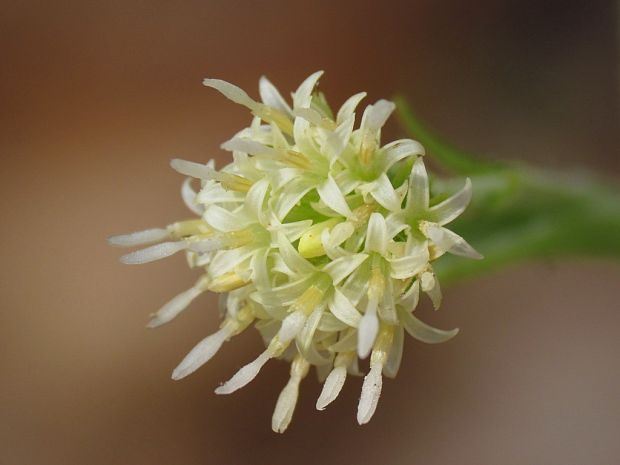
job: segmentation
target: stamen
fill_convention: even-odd
[[[225,189],[241,192],[247,192],[252,185],[252,182],[240,176],[224,172],[219,172],[205,165],[180,159],[173,159],[170,163],[171,167],[181,174],[199,179],[210,180],[214,180],[220,182]]]
[[[309,364],[301,355],[297,355],[291,365],[290,378],[287,384],[280,394],[278,398],[272,419],[272,431],[279,433],[283,433],[287,428],[291,422],[297,401],[299,392],[299,386],[301,381],[307,374],[309,370]]]
[[[372,417],[376,409],[382,388],[382,373],[383,367],[387,361],[388,355],[392,345],[394,336],[394,327],[390,325],[383,325],[372,353],[369,373],[365,376],[360,400],[358,405],[357,420],[360,425],[367,423]]]
[[[112,236],[108,238],[109,245],[124,247],[128,247],[161,241],[169,237],[168,230],[161,228],[154,228],[145,230],[126,234]]]
[[[260,370],[272,356],[268,348],[253,361],[241,368],[232,378],[222,385],[215,389],[215,394],[230,394],[250,383],[258,374]]]
[[[187,242],[183,241],[177,242],[166,242],[133,252],[125,255],[120,258],[120,261],[125,264],[140,264],[152,262],[172,255],[187,248],[188,246]]]
[[[154,315],[147,325],[148,328],[154,328],[169,322],[173,319],[186,308],[187,308],[192,301],[207,290],[208,280],[207,275],[203,275],[196,283],[193,287],[177,295],[168,302],[158,311]]]
[[[246,285],[248,281],[240,277],[237,273],[233,272],[229,272],[220,276],[213,278],[210,284],[208,289],[213,292],[221,293],[222,292],[229,292],[233,290],[237,289]]]
[[[167,231],[172,237],[180,239],[185,237],[197,235],[207,235],[212,232],[206,222],[200,219],[192,219],[173,223],[167,226]]]
[[[342,352],[337,355],[334,362],[334,367],[325,380],[321,393],[316,403],[317,410],[323,410],[337,398],[345,382],[347,373],[347,366],[350,364],[354,357],[354,352]]]

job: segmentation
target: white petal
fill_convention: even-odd
[[[125,255],[120,258],[120,261],[125,264],[140,264],[152,262],[172,255],[187,248],[187,243],[183,241],[177,242],[166,242],[133,252]]]
[[[428,253],[422,254],[414,254],[390,260],[392,278],[397,279],[405,279],[413,276],[420,272],[425,267],[428,262]]]
[[[371,368],[368,374],[365,376],[360,400],[358,405],[357,418],[358,423],[362,425],[368,422],[374,414],[381,393],[382,385],[382,374],[381,376],[382,366],[379,364],[374,364]]]
[[[422,290],[429,296],[433,304],[434,309],[436,310],[440,307],[442,299],[442,295],[440,287],[439,282],[435,275],[433,271],[426,271],[422,273],[420,280],[420,286]]]
[[[156,242],[169,238],[169,233],[167,229],[163,228],[153,228],[145,230],[121,235],[112,236],[108,238],[109,245],[127,247]]]
[[[280,394],[278,398],[272,419],[272,431],[279,433],[283,433],[288,427],[292,419],[298,397],[299,389],[299,382],[297,381],[290,380]]]
[[[347,218],[351,216],[352,214],[344,196],[330,174],[327,180],[317,187],[316,189],[322,201],[330,208],[341,215]]]
[[[367,95],[366,92],[361,92],[348,98],[339,110],[337,116],[337,124],[340,124],[355,113],[355,109],[362,99]]]
[[[324,152],[330,160],[336,159],[340,156],[347,145],[352,134],[354,122],[354,115],[351,115],[348,119],[342,122],[327,138],[324,147]]]
[[[278,246],[280,253],[280,255],[288,267],[294,272],[301,275],[307,275],[316,271],[314,266],[300,255],[281,231],[278,235]]]
[[[285,185],[275,198],[274,211],[278,219],[282,221],[290,211],[314,186],[314,183],[303,177],[295,179]]]
[[[238,231],[244,228],[250,222],[244,216],[238,213],[233,213],[223,208],[216,205],[211,205],[206,211],[204,217],[205,221],[214,229],[224,232]]]
[[[173,169],[181,174],[195,178],[201,179],[210,180],[214,179],[216,173],[214,169],[206,165],[185,160],[179,159],[173,159],[170,161],[170,165]]]
[[[313,311],[306,321],[302,329],[297,337],[297,345],[299,350],[304,357],[308,359],[307,354],[310,349],[315,334],[324,311],[325,305],[321,305]]]
[[[321,393],[316,403],[317,410],[323,410],[332,402],[337,398],[345,382],[347,373],[345,365],[333,369],[325,380]]]
[[[192,181],[192,177],[187,177],[183,183],[181,189],[181,195],[184,202],[188,209],[189,209],[194,213],[200,216],[204,213],[204,207],[196,203],[197,197],[197,193],[193,190],[191,185]]]
[[[225,341],[230,337],[231,333],[230,327],[224,326],[217,332],[205,338],[201,341],[191,350],[174,370],[172,374],[172,379],[177,380],[184,378],[195,371],[210,360],[217,352]]]
[[[410,156],[417,156],[415,155],[423,156],[425,153],[423,146],[417,141],[409,139],[405,139],[401,140],[398,140],[386,145],[382,148],[384,160],[383,164],[383,169],[386,171],[392,166],[399,161]]]
[[[289,116],[291,116],[291,110],[289,106],[277,89],[264,75],[259,81],[259,92],[262,102],[269,106],[277,109]]]
[[[365,123],[365,128],[371,132],[375,132],[382,128],[389,117],[395,108],[395,103],[382,99],[374,104],[367,116]]]
[[[243,139],[239,137],[235,137],[221,144],[221,148],[228,151],[236,151],[245,153],[256,156],[263,155],[277,156],[279,155],[277,151],[258,142],[248,139]]]
[[[481,259],[484,257],[480,254],[460,236],[453,232],[436,224],[428,222],[421,222],[420,227],[422,231],[437,247],[441,251],[446,251],[456,255],[462,256],[475,259]]]
[[[280,394],[276,405],[272,419],[272,429],[274,432],[283,433],[287,428],[292,418],[298,397],[300,381],[306,376],[309,368],[309,362],[298,355],[293,361],[291,365],[290,378],[287,384]]]
[[[402,359],[404,344],[404,331],[402,327],[397,327],[394,332],[394,338],[388,357],[387,361],[383,369],[383,373],[386,377],[393,378],[397,375]]]
[[[346,257],[339,258],[332,261],[323,267],[322,271],[328,273],[331,277],[334,285],[338,284],[348,276],[368,258],[367,254],[360,253]]]
[[[452,196],[438,204],[430,208],[430,212],[436,223],[443,225],[447,224],[459,216],[466,208],[470,202],[472,194],[472,185],[470,179],[467,178],[464,187],[458,192]]]
[[[241,368],[232,378],[222,385],[218,387],[215,391],[216,394],[230,394],[250,383],[258,374],[260,370],[271,357],[271,355],[267,349],[253,361]]]
[[[374,181],[374,186],[370,192],[373,198],[382,206],[388,210],[393,212],[400,211],[401,207],[401,200],[389,180],[386,174],[382,173],[376,181]]]
[[[203,79],[203,85],[216,89],[229,99],[236,103],[243,105],[252,110],[257,109],[257,102],[250,98],[247,93],[240,88],[232,84],[222,80],[216,79]]]
[[[365,252],[376,252],[382,255],[386,254],[388,242],[387,229],[385,220],[381,214],[373,211],[369,219],[365,245]]]
[[[278,229],[282,231],[290,242],[293,242],[299,239],[305,233],[311,228],[312,224],[312,220],[304,220],[295,222],[282,224],[278,226]]]
[[[328,305],[331,312],[336,318],[351,327],[358,327],[362,316],[359,312],[343,294],[338,289],[334,289],[333,297],[329,300]]]
[[[277,335],[278,339],[282,344],[286,344],[292,340],[300,333],[303,328],[305,324],[307,319],[305,315],[301,311],[297,311],[290,314],[283,320],[282,325]]]
[[[376,299],[369,299],[367,308],[359,324],[358,331],[358,356],[363,359],[369,355],[373,346],[379,330],[379,323],[377,315],[377,303]]]
[[[443,330],[435,328],[423,322],[417,318],[409,311],[401,307],[399,310],[399,315],[401,323],[405,330],[414,338],[423,342],[431,344],[441,343],[447,341],[457,335],[459,331],[458,327],[452,330]]]
[[[251,256],[257,250],[253,245],[244,246],[228,250],[222,250],[217,253],[212,260],[208,268],[209,274],[213,278],[218,277],[226,273],[234,270],[238,265]]]
[[[429,205],[429,188],[428,177],[422,157],[418,157],[414,163],[409,178],[409,187],[406,204],[406,208],[411,211],[418,212],[427,210]]]
[[[270,276],[267,267],[267,260],[269,252],[269,248],[266,247],[254,252],[251,263],[251,267],[253,271],[253,281],[258,289],[265,289],[270,287]]]
[[[177,295],[168,302],[159,310],[154,315],[147,325],[148,328],[154,328],[164,324],[172,320],[187,307],[197,297],[205,291],[198,287],[195,286]]]
[[[269,186],[269,180],[264,178],[254,183],[247,193],[244,205],[247,213],[253,218],[257,219],[260,223],[264,223],[263,207]]]
[[[297,90],[295,91],[293,100],[294,108],[309,108],[311,103],[312,93],[319,79],[322,75],[324,71],[319,71],[314,73],[304,80]]]

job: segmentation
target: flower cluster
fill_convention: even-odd
[[[324,384],[316,406],[321,411],[337,397],[348,374],[359,375],[358,360],[370,356],[369,372],[365,375],[356,418],[361,425],[371,420],[382,388],[382,376],[395,377],[400,364],[405,331],[420,341],[436,343],[448,340],[458,332],[434,329],[413,316],[421,292],[428,294],[435,308],[441,304],[441,291],[431,263],[446,252],[473,258],[481,258],[462,238],[444,227],[464,211],[472,195],[469,179],[458,193],[442,200],[431,199],[422,145],[406,138],[381,146],[380,137],[382,127],[394,109],[394,104],[383,99],[366,107],[355,130],[356,108],[366,93],[359,93],[349,98],[334,115],[324,96],[315,90],[321,71],[309,76],[292,95],[292,108],[266,77],[259,80],[260,103],[232,83],[208,78],[203,83],[253,112],[252,123],[221,146],[232,153],[232,162],[216,171],[213,161],[204,164],[176,159],[170,165],[186,177],[181,197],[198,218],[148,230],[109,238],[112,245],[133,246],[155,242],[160,243],[125,255],[120,260],[127,264],[147,263],[184,250],[190,265],[205,271],[195,284],[162,307],[147,325],[152,328],[171,321],[204,291],[222,293],[223,320],[218,331],[199,342],[172,373],[174,380],[189,375],[214,356],[224,343],[253,324],[263,337],[267,349],[214,391],[218,394],[230,394],[252,381],[267,361],[274,358],[291,361],[290,379],[278,398],[272,421],[273,431],[283,432],[291,422],[301,382],[313,364]],[[397,186],[394,173],[406,169],[410,175]],[[194,190],[194,180],[200,181],[200,190]]]

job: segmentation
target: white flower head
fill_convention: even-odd
[[[446,252],[472,258],[482,258],[462,237],[444,227],[464,211],[471,197],[471,182],[467,180],[463,189],[440,203],[433,200],[423,159],[424,149],[417,141],[405,139],[381,145],[381,130],[395,108],[393,103],[381,99],[365,108],[355,129],[356,109],[366,93],[354,94],[334,114],[323,95],[315,90],[322,72],[310,75],[295,91],[291,103],[264,77],[259,80],[259,101],[238,87],[219,79],[205,79],[203,83],[251,111],[252,122],[221,146],[232,153],[232,161],[217,171],[212,160],[205,164],[176,159],[170,165],[185,177],[181,191],[182,200],[197,218],[110,238],[110,244],[121,247],[152,244],[123,256],[120,261],[129,264],[147,263],[184,251],[190,266],[204,270],[195,285],[173,298],[154,314],[147,326],[152,328],[170,322],[207,290],[222,294],[222,321],[219,329],[199,342],[172,372],[173,379],[182,379],[209,361],[228,340],[253,325],[260,332],[267,349],[215,390],[219,394],[230,394],[252,381],[271,358],[291,361],[291,375],[277,401],[272,421],[272,430],[282,433],[292,420],[301,382],[313,365],[325,383],[315,406],[321,411],[336,399],[349,374],[360,375],[357,361],[370,355],[370,370],[365,376],[356,417],[361,425],[373,417],[381,392],[383,376],[395,377],[401,361],[404,331],[421,341],[433,344],[451,339],[458,332],[434,329],[412,315],[423,290],[438,308],[442,294],[431,263]],[[394,185],[393,170],[400,167],[412,166],[407,183]]]

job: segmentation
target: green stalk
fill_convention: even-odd
[[[474,190],[472,202],[466,213],[449,227],[461,235],[486,257],[482,260],[474,261],[452,256],[442,257],[435,266],[442,281],[448,283],[465,278],[495,271],[506,266],[526,261],[573,256],[592,257],[620,260],[620,190],[605,183],[591,175],[580,172],[562,173],[551,173],[539,168],[515,164],[503,164],[480,160],[445,143],[423,126],[413,114],[402,98],[397,98],[398,114],[403,127],[427,149],[428,155],[449,173],[471,177]],[[432,185],[433,193],[438,196],[456,189],[455,181],[435,179]]]

